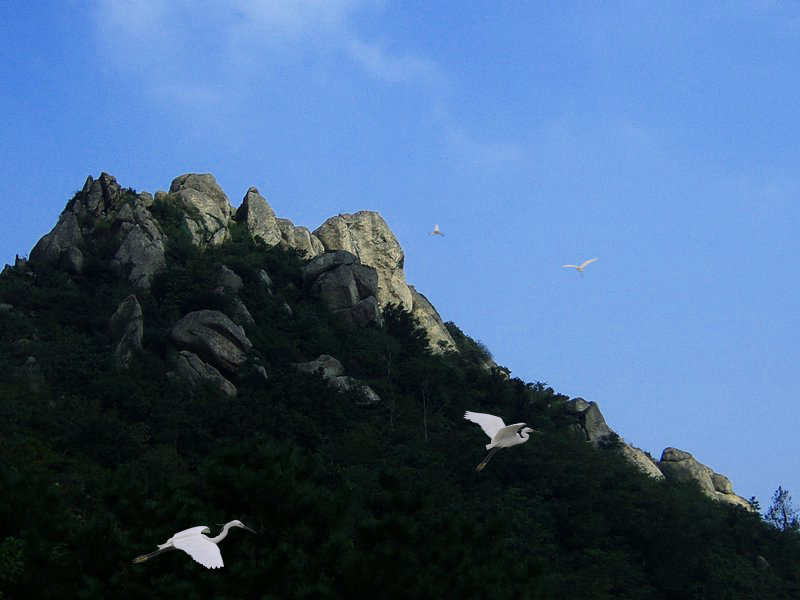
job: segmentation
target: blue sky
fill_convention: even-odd
[[[351,0],[250,2],[245,0],[3,1],[0,7],[0,261],[11,262],[51,229],[65,203],[88,175],[108,171],[123,185],[154,193],[184,172],[212,172],[237,206],[249,186],[257,186],[279,215],[312,229],[339,211],[378,210],[405,248],[407,278],[449,319],[490,348],[498,362],[526,381],[544,381],[560,392],[598,402],[609,424],[630,442],[658,456],[665,446],[679,447],[732,479],[737,494],[758,497],[765,509],[778,484],[791,491],[800,505],[799,440],[796,430],[800,286],[792,264],[800,231],[800,10],[796,3],[763,0],[716,2],[435,2]],[[598,257],[582,277],[561,265]],[[436,222],[446,236],[428,236]]]

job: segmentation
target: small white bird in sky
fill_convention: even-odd
[[[597,258],[595,258],[586,261],[579,266],[573,265],[563,265],[563,267],[571,267],[576,268],[581,275],[582,278],[584,269],[588,264],[597,260]]]
[[[481,471],[486,465],[494,453],[499,449],[513,446],[521,444],[527,441],[530,433],[542,433],[525,426],[525,422],[506,426],[501,418],[493,415],[482,413],[478,413],[467,411],[464,418],[472,422],[479,424],[483,430],[491,439],[491,443],[485,446],[489,453],[485,459],[478,466],[476,471]]]
[[[183,550],[197,562],[209,569],[220,568],[224,566],[220,551],[217,544],[227,536],[228,530],[232,527],[240,527],[254,533],[257,533],[237,520],[233,520],[225,525],[218,536],[210,538],[203,534],[211,533],[207,526],[196,526],[174,534],[167,542],[158,546],[159,550],[136,558],[133,562],[140,563],[169,550]]]
[[[430,235],[440,235],[444,237],[444,235],[440,230],[438,224],[436,224],[433,232],[429,232]]]

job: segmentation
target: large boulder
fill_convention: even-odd
[[[76,214],[69,210],[65,210],[61,215],[55,227],[47,234],[40,239],[30,252],[30,260],[32,264],[45,264],[69,272],[80,273],[83,265],[83,255],[80,249],[84,244],[83,235]]]
[[[210,384],[217,388],[229,397],[234,397],[238,394],[236,387],[220,373],[217,369],[205,362],[195,354],[186,350],[180,350],[171,354],[169,362],[174,367],[176,375],[192,386],[197,387],[204,384]]]
[[[239,292],[244,287],[244,283],[239,275],[225,265],[221,265],[217,272],[217,285],[228,288],[234,292]]]
[[[295,366],[298,371],[308,373],[320,373],[324,380],[331,386],[341,391],[348,391],[352,390],[358,392],[363,400],[356,402],[361,405],[372,405],[382,401],[376,392],[366,385],[349,376],[344,375],[344,370],[341,362],[337,359],[329,355],[321,355],[316,359],[302,363],[297,363]]]
[[[228,228],[228,224],[233,214],[233,209],[227,197],[211,174],[184,174],[174,179],[170,186],[169,201],[179,202],[186,208],[185,223],[192,235],[193,242],[199,246],[217,246],[229,239],[230,235]]]
[[[235,217],[237,222],[244,223],[251,235],[260,238],[270,247],[280,243],[282,239],[281,230],[278,224],[274,211],[255,187],[250,187],[236,213]]]
[[[409,311],[413,311],[413,297],[406,283],[404,271],[404,253],[398,241],[384,220],[376,211],[361,211],[354,214],[348,214],[332,217],[325,221],[314,233],[324,247],[325,251],[345,250],[358,257],[361,263],[376,269],[378,276],[378,291],[377,298],[382,308],[391,303],[397,304]]]
[[[356,256],[346,251],[337,251],[323,254],[314,258],[302,268],[301,274],[306,285],[310,287],[312,295],[319,298],[330,311],[341,316],[354,325],[363,325],[369,323],[382,324],[382,314],[376,296],[378,292],[378,277],[376,269],[362,265]]]
[[[358,257],[362,265],[373,267],[378,274],[378,291],[376,295],[380,308],[384,308],[390,303],[395,304],[412,313],[427,333],[431,348],[436,352],[456,349],[456,345],[435,308],[424,296],[406,283],[404,271],[404,253],[397,239],[384,220],[376,211],[361,211],[354,214],[341,214],[327,219],[314,233],[322,243],[327,252],[338,251],[346,251]]]
[[[128,367],[134,353],[142,350],[143,326],[143,315],[141,307],[135,295],[130,295],[122,301],[110,319],[109,325],[112,337],[116,341],[112,355],[115,366],[124,368]]]
[[[689,453],[669,446],[663,450],[658,466],[667,478],[683,483],[693,482],[708,496],[715,497],[715,490],[712,478],[713,471],[698,461]]]
[[[180,350],[187,350],[197,355],[204,361],[223,373],[236,374],[243,363],[252,345],[241,326],[236,324],[222,312],[210,310],[203,310],[187,313],[172,329],[170,335],[173,342]]]

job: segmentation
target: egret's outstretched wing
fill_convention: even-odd
[[[503,420],[499,417],[493,415],[482,413],[478,413],[467,411],[465,414],[464,418],[472,422],[479,424],[483,430],[492,440],[496,435],[498,431],[505,427]]]
[[[595,261],[598,259],[596,258],[585,261],[580,267],[581,268],[583,268],[590,263]]]
[[[175,541],[183,537],[194,536],[199,535],[203,533],[210,533],[209,527],[204,526],[196,526],[179,532],[170,537],[165,544],[158,545],[159,548],[164,548],[171,544],[174,544]]]
[[[561,267],[566,267],[579,268],[578,266],[574,265],[564,265]]]
[[[525,425],[525,423],[520,423],[512,425],[506,426],[498,430],[495,434],[492,439],[492,443],[497,442],[504,438],[508,437],[512,437],[516,434],[519,429]]]
[[[198,533],[197,535],[178,538],[172,543],[175,547],[186,552],[197,562],[209,569],[219,568],[224,566],[220,551],[217,545]]]
[[[199,535],[203,533],[210,533],[210,529],[206,526],[197,526],[179,532],[174,534],[171,539],[172,540],[182,537],[190,536]]]

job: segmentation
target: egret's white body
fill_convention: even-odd
[[[564,265],[561,267],[569,267],[576,268],[581,275],[582,278],[584,269],[588,264],[597,260],[597,258],[595,258],[586,261],[579,266],[573,265]]]
[[[525,442],[529,439],[529,434],[534,432],[541,433],[525,426],[525,422],[506,426],[501,418],[493,415],[482,413],[478,413],[467,411],[464,418],[480,425],[484,432],[490,437],[491,442],[485,446],[489,453],[482,463],[478,466],[476,470],[481,471],[488,462],[493,454],[496,450],[521,444]]]
[[[232,527],[240,527],[254,533],[254,531],[236,519],[224,525],[222,530],[218,536],[210,538],[205,535],[210,533],[210,529],[206,526],[197,526],[176,533],[163,544],[158,545],[159,550],[149,554],[137,557],[133,562],[139,563],[167,551],[176,549],[185,551],[197,562],[209,569],[220,568],[224,566],[220,551],[217,544],[227,536],[228,530]]]
[[[440,235],[444,237],[444,235],[440,230],[438,224],[436,224],[433,232],[429,232],[429,234],[434,235]]]

